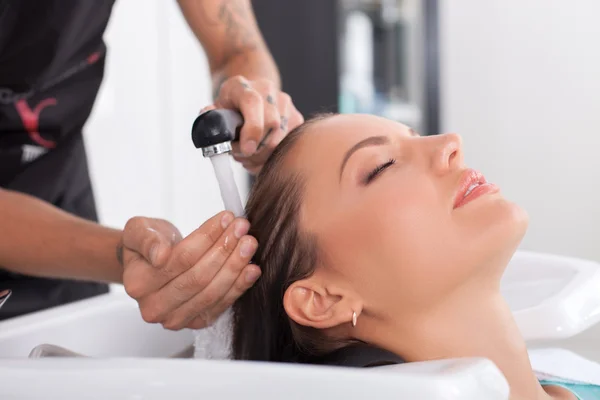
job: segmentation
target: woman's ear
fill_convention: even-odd
[[[285,291],[283,302],[284,308],[289,317],[298,324],[319,329],[325,329],[332,328],[347,323],[352,323],[354,313],[358,316],[362,310],[362,303],[350,289],[344,289],[328,285],[319,280],[315,275],[306,279],[295,282]]]

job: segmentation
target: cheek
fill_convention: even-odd
[[[390,186],[380,191],[367,201],[375,205],[372,221],[368,224],[372,230],[380,232],[383,241],[381,249],[384,253],[391,250],[390,261],[399,259],[398,253],[402,254],[402,259],[409,259],[416,260],[428,256],[432,245],[439,245],[444,243],[448,238],[452,237],[449,211],[447,207],[447,202],[440,190],[440,185],[433,182],[429,176],[420,176],[415,173],[408,173],[409,177],[401,180],[402,184],[395,186]]]
[[[456,264],[451,261],[460,257],[460,238],[451,218],[448,202],[433,184],[429,184],[425,181],[410,191],[405,191],[398,201],[385,201],[380,208],[387,211],[378,219],[378,225],[382,232],[382,242],[380,248],[381,265],[386,267],[387,282],[395,286],[389,290],[399,290],[412,301],[418,301],[418,297],[422,297],[426,300],[442,294],[446,289],[454,284],[456,271],[452,267]]]
[[[363,194],[359,201],[338,212],[339,217],[330,223],[330,229],[324,236],[324,248],[331,257],[332,263],[339,272],[347,276],[364,296],[375,302],[389,302],[391,294],[402,293],[412,297],[413,290],[420,295],[431,292],[439,291],[435,282],[439,281],[444,283],[448,281],[443,264],[448,252],[456,248],[449,213],[436,186],[426,178],[419,180],[414,173],[415,179],[403,179],[401,185],[391,185],[383,186],[384,182],[378,182],[379,186]]]

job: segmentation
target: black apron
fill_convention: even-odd
[[[96,208],[88,170],[82,130],[90,114],[103,78],[106,49],[103,36],[115,0],[0,0],[0,187],[29,194],[85,219],[97,222]],[[87,298],[108,292],[108,285],[98,283],[29,277],[8,272],[0,267],[0,289],[11,289],[13,294],[0,310],[0,320]]]

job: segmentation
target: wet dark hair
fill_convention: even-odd
[[[297,324],[288,317],[283,306],[283,295],[291,284],[312,275],[319,259],[319,246],[314,236],[299,229],[298,217],[303,197],[305,183],[302,176],[284,168],[286,158],[304,132],[312,125],[333,115],[323,114],[308,121],[291,131],[272,153],[252,187],[246,207],[246,213],[251,226],[249,234],[256,238],[259,245],[253,260],[261,269],[262,275],[255,285],[239,298],[233,307],[234,317],[233,358],[240,360],[295,362],[309,362],[313,358],[334,350],[341,345],[329,339],[319,330]]]

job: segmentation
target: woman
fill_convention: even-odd
[[[403,125],[377,117],[364,115],[328,115],[311,120],[295,130],[276,149],[258,178],[248,201],[247,214],[252,226],[250,233],[260,244],[254,260],[262,269],[262,277],[234,306],[234,359],[309,362],[350,344],[359,342],[392,352],[408,362],[461,357],[485,357],[495,362],[509,382],[513,399],[576,399],[575,394],[559,386],[542,386],[532,370],[525,345],[508,306],[500,294],[500,278],[527,229],[528,217],[520,207],[503,198],[496,186],[486,182],[482,175],[464,167],[460,136],[452,134],[422,137]]]

